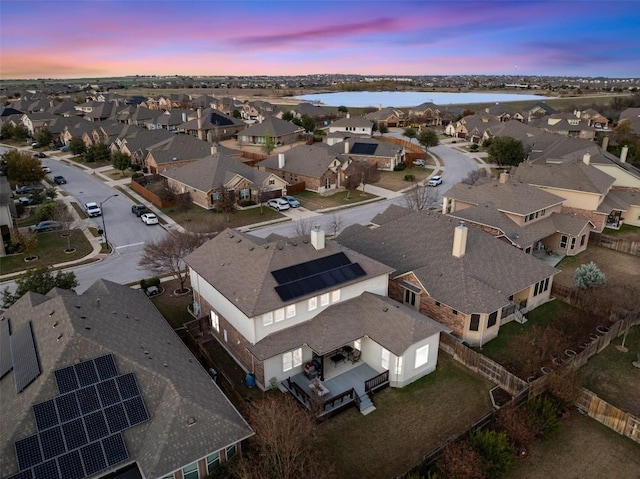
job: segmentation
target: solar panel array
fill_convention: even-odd
[[[31,326],[31,321],[28,321],[10,336],[10,342],[11,356],[14,373],[15,387],[17,394],[22,391],[35,379],[40,375],[40,369]]]
[[[356,278],[366,276],[365,272],[358,263],[353,263],[344,253],[340,252],[332,255],[271,272],[278,284],[275,289],[282,300],[286,301],[341,284]]]
[[[376,150],[378,145],[374,143],[365,143],[355,142],[351,148],[350,153],[360,155],[370,155],[374,154]]]
[[[8,318],[0,319],[0,378],[9,372],[13,367],[10,348],[10,327]]]
[[[60,396],[34,405],[32,409],[38,433],[15,442],[15,448],[20,472],[9,479],[82,479],[122,462],[129,457],[121,432],[148,420],[149,416],[135,377],[133,373],[119,374],[113,356],[109,354],[54,371]]]

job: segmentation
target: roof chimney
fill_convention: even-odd
[[[204,140],[203,122],[202,119],[202,109],[198,107],[197,112],[197,135],[198,139],[203,140]]]
[[[589,152],[586,152],[583,156],[583,161],[585,165],[590,165],[590,158],[591,156]]]
[[[344,153],[347,154],[349,153],[350,147],[349,141],[346,139],[345,138],[344,145]]]
[[[187,114],[186,112],[182,112],[181,116],[182,122],[187,122]]]
[[[626,160],[629,148],[628,145],[624,145],[621,151],[620,157],[620,161],[623,163],[626,163]]]
[[[284,153],[278,153],[278,168],[280,169],[284,168],[285,164],[285,157]]]
[[[324,232],[319,225],[315,225],[311,232],[311,244],[316,250],[320,250],[324,249],[325,245],[325,236]]]
[[[608,151],[609,137],[604,137],[602,143],[602,151],[603,149],[606,153],[607,149]]]
[[[455,227],[454,233],[453,248],[452,253],[454,257],[460,258],[464,256],[466,252],[466,248],[468,229],[463,221],[461,221],[459,226]]]
[[[509,181],[510,175],[508,172],[502,172],[499,177],[499,183],[504,184],[508,182]]]
[[[210,149],[211,156],[213,156],[217,154],[217,147],[214,145],[212,145]]]
[[[350,113],[347,112],[346,114],[346,118],[349,119],[350,117]]]

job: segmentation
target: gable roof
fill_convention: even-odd
[[[558,164],[539,164],[521,163],[516,169],[513,175],[514,180],[532,185],[539,186],[601,194],[605,194],[613,184],[616,179],[609,175],[590,165],[586,165],[583,161],[569,161]]]
[[[277,169],[306,176],[319,178],[327,172],[331,163],[337,159],[336,150],[324,143],[314,143],[310,145],[299,145],[292,148],[283,153],[285,162],[283,168],[279,168],[278,163],[278,154],[271,156],[257,164],[257,166],[273,169]]]
[[[36,432],[31,408],[34,404],[49,400],[58,394],[54,371],[90,359],[112,353],[119,373],[134,373],[150,419],[122,432],[130,458],[138,464],[145,477],[161,477],[212,452],[226,447],[251,435],[251,429],[145,295],[140,291],[100,279],[79,296],[70,291],[53,290],[46,296],[28,292],[3,314],[10,322],[12,333],[30,321],[42,373],[19,394],[15,393],[13,372],[0,379],[0,416],[3,434],[0,440],[0,474],[4,477],[18,471],[13,442]]]
[[[278,283],[271,273],[281,269],[324,258],[340,252],[344,253],[349,261],[359,264],[366,275],[340,284],[347,285],[389,273],[392,269],[356,252],[347,250],[331,240],[326,240],[324,249],[316,250],[306,238],[263,240],[232,230],[226,230],[190,254],[184,262],[248,317],[266,313],[315,295],[331,288],[326,288],[286,301],[282,300],[276,290]]]
[[[169,133],[170,136],[159,142],[146,147],[149,152],[157,164],[180,160],[181,161],[198,159],[211,155],[212,149],[212,145],[204,141],[189,135],[177,134],[173,134]]]
[[[415,310],[389,298],[364,291],[360,296],[329,306],[312,319],[269,335],[257,343],[247,348],[258,360],[262,361],[305,344],[319,355],[324,355],[360,338],[367,336],[386,349],[401,357],[408,347],[441,331],[451,330]]]
[[[394,278],[411,271],[434,299],[454,309],[468,313],[490,313],[508,304],[508,297],[539,281],[555,274],[559,271],[484,232],[474,228],[468,228],[466,254],[460,258],[452,256],[454,230],[459,222],[451,217],[423,211],[417,212],[392,212],[406,209],[392,205],[391,212],[385,212],[381,220],[377,217],[371,221],[380,226],[371,230],[360,225],[347,227],[337,238],[338,242],[365,255],[387,264],[395,269]]]
[[[292,123],[273,116],[271,116],[264,119],[261,123],[257,123],[239,132],[238,134],[244,136],[265,136],[268,134],[274,138],[297,133],[302,133],[304,129]]]
[[[345,117],[347,118],[342,118],[333,122],[328,126],[333,127],[338,127],[345,128],[349,127],[362,128],[372,128],[373,124],[373,121],[362,117]]]

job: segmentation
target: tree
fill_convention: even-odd
[[[84,154],[84,158],[85,162],[89,163],[98,162],[105,162],[110,161],[111,153],[108,146],[103,143],[98,143],[87,148]]]
[[[17,150],[10,150],[2,155],[3,164],[6,164],[6,174],[8,180],[21,184],[28,184],[41,182],[46,175],[42,169],[40,159],[33,156],[28,153],[24,153]]]
[[[404,129],[403,136],[405,136],[410,139],[410,144],[415,137],[416,139],[417,134],[416,130],[414,128],[410,127]]]
[[[378,132],[378,124],[377,122],[373,122],[372,125],[372,136],[374,135],[377,130]]]
[[[47,147],[52,143],[53,139],[51,132],[49,131],[47,127],[43,127],[38,133],[35,138],[37,142],[39,147]]]
[[[348,167],[346,171],[346,175],[345,188],[348,190],[354,190],[361,186],[364,193],[366,184],[378,182],[380,175],[375,164],[371,164],[366,161],[353,161]]]
[[[180,281],[180,288],[179,292],[185,292],[185,284],[188,278],[188,269],[183,260],[193,251],[204,243],[207,237],[188,231],[175,231],[169,231],[168,234],[157,240],[147,241],[144,247],[143,252],[138,264],[143,268],[147,268],[157,274],[171,273]]]
[[[580,266],[575,270],[574,277],[575,286],[579,289],[585,290],[592,286],[606,284],[606,277],[593,261],[591,262]]]
[[[28,270],[24,276],[16,281],[17,287],[15,293],[10,293],[7,287],[2,293],[3,308],[8,308],[25,294],[29,291],[45,295],[55,287],[67,290],[74,290],[79,284],[74,273],[59,271],[54,276],[48,266],[42,266],[41,267]]]
[[[472,448],[466,440],[462,440],[447,445],[443,450],[442,456],[436,461],[436,467],[439,473],[446,479],[484,479],[485,475],[482,468],[482,458],[478,452]]]
[[[336,237],[338,233],[342,228],[344,224],[343,217],[334,212],[331,216],[331,220],[329,224],[330,227],[333,232],[333,237]]]
[[[428,153],[429,148],[439,145],[439,139],[437,133],[433,130],[428,128],[422,130],[417,136],[417,140],[425,149]]]
[[[303,218],[294,222],[294,230],[297,237],[309,236],[311,232],[311,220],[308,218]]]
[[[118,152],[113,153],[112,158],[112,163],[115,168],[121,171],[121,175],[124,176],[124,171],[131,166],[131,157],[127,154],[118,151]]]
[[[481,178],[485,178],[487,175],[487,171],[483,168],[477,168],[479,169],[471,170],[461,181],[461,183],[469,185],[475,185]]]
[[[301,124],[299,125],[304,128],[306,132],[312,132],[314,131],[316,127],[316,123],[314,119],[308,115],[302,115],[301,120]]]
[[[382,136],[387,133],[388,133],[389,130],[387,125],[384,123],[378,123],[378,128],[377,128],[380,134],[380,136]]]
[[[276,146],[276,144],[275,140],[268,131],[265,134],[265,142],[263,146],[262,145],[262,149],[268,156],[272,153]]]
[[[404,198],[405,206],[410,209],[415,211],[419,211],[429,207],[435,204],[437,204],[438,200],[437,192],[435,188],[426,187],[422,185],[416,185],[409,190],[409,191],[405,193]]]
[[[86,150],[86,146],[84,142],[81,137],[74,137],[70,140],[69,145],[69,151],[75,155],[80,155],[84,154]]]
[[[70,242],[71,240],[71,231],[74,227],[77,221],[70,206],[66,203],[62,201],[56,202],[52,212],[52,220],[59,221],[62,225],[63,235],[66,235],[67,241],[67,247],[66,251],[72,251]]]
[[[346,115],[349,111],[347,107],[342,105],[338,107],[337,111]]]
[[[489,157],[491,160],[501,166],[504,165],[510,165],[515,166],[521,163],[526,158],[526,154],[522,142],[512,137],[504,137],[496,136],[492,141],[488,149]]]
[[[215,205],[215,210],[225,214],[226,220],[228,222],[230,222],[230,215],[235,212],[237,207],[236,200],[234,192],[230,190],[223,186],[220,186],[216,191],[217,199]]]
[[[477,429],[470,433],[468,440],[470,446],[474,449],[482,456],[484,465],[483,469],[487,478],[490,479],[503,477],[510,467],[512,467],[515,461],[515,451],[513,446],[505,433],[492,430],[483,430]]]
[[[294,120],[295,116],[293,112],[289,111],[285,112],[284,112],[282,116],[282,120],[291,122],[292,121]]]
[[[29,132],[26,126],[22,124],[16,126],[13,133],[13,137],[18,140],[24,140],[28,138],[29,136]]]

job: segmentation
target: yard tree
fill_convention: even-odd
[[[482,456],[485,475],[489,478],[496,478],[503,477],[506,473],[515,463],[515,451],[513,446],[505,433],[492,430],[488,430],[476,429],[469,434],[468,441],[470,446],[474,449]]]
[[[268,155],[270,155],[276,147],[276,142],[273,136],[267,131],[265,134],[265,142],[263,146],[262,145],[262,150]]]
[[[435,188],[427,187],[417,184],[404,194],[404,198],[405,206],[411,210],[418,211],[429,208],[431,206],[435,205],[438,201],[437,192]]]
[[[36,183],[44,180],[45,174],[42,169],[40,159],[35,157],[28,153],[21,152],[17,150],[10,150],[2,155],[2,160],[6,167],[6,173],[7,179],[20,184]]]
[[[84,156],[85,162],[91,163],[96,162],[105,162],[110,161],[111,153],[108,146],[103,143],[98,143],[93,145],[86,149]]]
[[[47,127],[43,127],[38,133],[35,137],[35,139],[40,147],[47,147],[52,143],[53,139],[52,135],[48,128]]]
[[[215,205],[215,209],[220,212],[224,214],[227,222],[231,222],[230,215],[235,212],[237,207],[236,200],[234,192],[223,186],[220,186],[216,191],[217,199]]]
[[[512,137],[504,136],[496,136],[492,141],[488,149],[489,157],[491,160],[501,166],[504,165],[509,165],[516,166],[526,159],[526,154],[522,142]]]
[[[417,140],[425,149],[428,153],[429,148],[439,145],[439,139],[437,133],[432,129],[427,128],[422,130],[417,136]]]
[[[294,120],[295,116],[291,111],[286,111],[288,112],[284,112],[282,116],[282,120],[291,122],[292,121]]]
[[[12,138],[14,137],[15,129],[15,125],[12,123],[7,122],[2,125],[2,126],[0,130],[0,134],[1,134],[3,138]]]
[[[342,105],[338,107],[337,111],[344,114],[347,114],[349,111],[347,107],[343,105]]]
[[[333,237],[336,237],[338,233],[342,228],[344,225],[344,221],[342,217],[335,212],[331,214],[331,219],[329,225],[333,233]]]
[[[416,130],[414,128],[410,127],[404,129],[403,136],[404,136],[410,139],[409,140],[411,143],[413,139],[416,138],[417,134]]]
[[[482,178],[487,178],[487,171],[483,168],[477,168],[479,169],[471,170],[461,181],[461,183],[469,185],[475,185]]]
[[[606,284],[606,277],[592,260],[592,262],[582,265],[575,269],[574,278],[575,285],[578,289],[585,290],[592,286]]]
[[[314,131],[316,127],[316,123],[314,119],[308,115],[302,115],[301,119],[301,123],[300,126],[304,128],[306,132],[312,132]]]
[[[297,237],[309,236],[311,232],[312,226],[310,218],[302,218],[294,222],[294,230]]]
[[[26,126],[22,124],[20,124],[15,126],[13,130],[13,138],[19,140],[24,140],[28,138],[29,136],[29,132]]]
[[[54,275],[46,265],[41,267],[28,270],[26,274],[16,281],[17,288],[14,293],[10,293],[7,287],[2,293],[2,307],[6,309],[18,300],[22,296],[29,291],[45,295],[55,287],[67,290],[74,290],[79,284],[74,273],[59,271]]]
[[[69,150],[72,154],[76,155],[80,155],[84,154],[86,150],[86,146],[84,142],[81,137],[73,137],[70,141],[68,147],[69,145]]]
[[[365,192],[366,184],[374,183],[379,180],[380,174],[375,164],[371,164],[366,161],[353,161],[345,171],[346,175],[346,181],[345,188],[348,190],[355,190],[358,186],[362,186],[362,191]]]
[[[486,479],[482,468],[483,462],[482,458],[479,453],[472,448],[466,440],[461,440],[449,444],[444,447],[441,457],[437,460],[436,464],[437,472],[445,478],[462,479]]]
[[[56,201],[51,216],[53,220],[58,221],[62,224],[63,236],[66,236],[67,240],[67,251],[71,251],[71,232],[75,227],[78,221],[77,217],[73,215],[72,207],[65,202],[61,201]]]
[[[377,130],[378,132],[378,123],[376,122],[372,122],[372,136],[374,135]]]
[[[138,263],[140,267],[149,269],[159,275],[169,273],[175,276],[180,283],[180,288],[179,292],[186,292],[185,285],[188,278],[188,269],[183,261],[187,256],[206,241],[206,236],[197,234],[190,231],[172,230],[159,239],[146,242],[140,259]]]
[[[124,176],[124,171],[131,166],[131,157],[127,154],[118,151],[112,154],[112,163],[115,168],[121,171],[121,175]]]
[[[378,123],[378,128],[377,128],[381,136],[382,136],[387,133],[388,133],[389,130],[387,125],[384,123],[380,123],[382,122]]]

